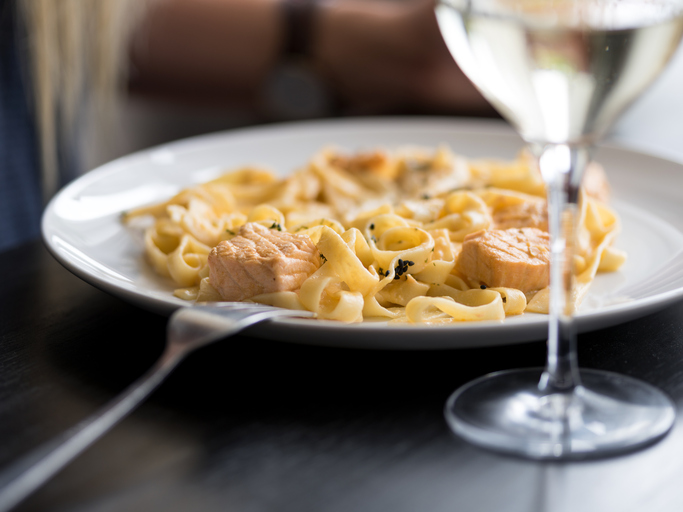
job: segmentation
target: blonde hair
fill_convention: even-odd
[[[40,148],[42,188],[44,200],[48,200],[60,187],[59,170],[60,148],[74,145],[81,110],[84,105],[98,110],[98,125],[88,129],[106,130],[107,111],[125,89],[128,71],[127,67],[129,38],[145,10],[149,0],[19,0],[20,13],[27,28],[31,75],[33,86],[33,102]]]

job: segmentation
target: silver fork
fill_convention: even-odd
[[[167,328],[167,340],[164,352],[153,367],[102,409],[53,440],[42,446],[0,474],[0,512],[4,512],[13,508],[97,440],[145,399],[189,353],[201,347],[234,334],[254,324],[276,317],[313,317],[313,312],[283,309],[252,303],[215,303],[217,304],[182,307],[171,315]]]

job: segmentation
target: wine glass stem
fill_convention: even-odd
[[[577,240],[577,225],[579,213],[579,194],[581,178],[589,158],[588,147],[553,144],[545,146],[539,161],[548,194],[548,216],[551,254],[550,269],[549,322],[547,362],[545,370],[539,384],[541,391],[549,394],[558,393],[571,394],[580,383],[576,352],[576,333],[574,319],[574,257]]]

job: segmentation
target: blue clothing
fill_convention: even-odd
[[[35,128],[29,102],[31,90],[23,45],[26,40],[17,19],[15,2],[11,0],[0,0],[0,251],[6,250],[40,236],[40,219],[42,211],[42,202],[40,184],[39,155]]]

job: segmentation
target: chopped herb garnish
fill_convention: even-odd
[[[375,224],[373,223],[371,224],[370,224],[369,228],[370,230],[374,230],[375,228]]]
[[[422,194],[421,198],[424,200],[428,200],[432,197],[430,195],[425,193],[426,194]]]
[[[324,264],[327,260],[327,258],[322,254],[320,254],[320,257],[323,261]]]
[[[270,229],[277,229],[278,231],[282,231],[282,228],[280,224],[276,222],[272,222],[274,223],[270,226]]]
[[[374,235],[372,237],[371,235],[371,240],[375,243],[377,243],[378,240],[377,239]]]
[[[236,235],[236,232],[230,229],[226,229],[226,232],[231,235]]]
[[[395,274],[394,279],[399,279],[403,274],[408,272],[408,267],[414,265],[414,262],[409,260],[403,260],[399,258],[397,261],[397,265],[395,269]]]
[[[484,290],[488,287],[486,285],[482,284],[481,286],[480,284],[480,289]]]

